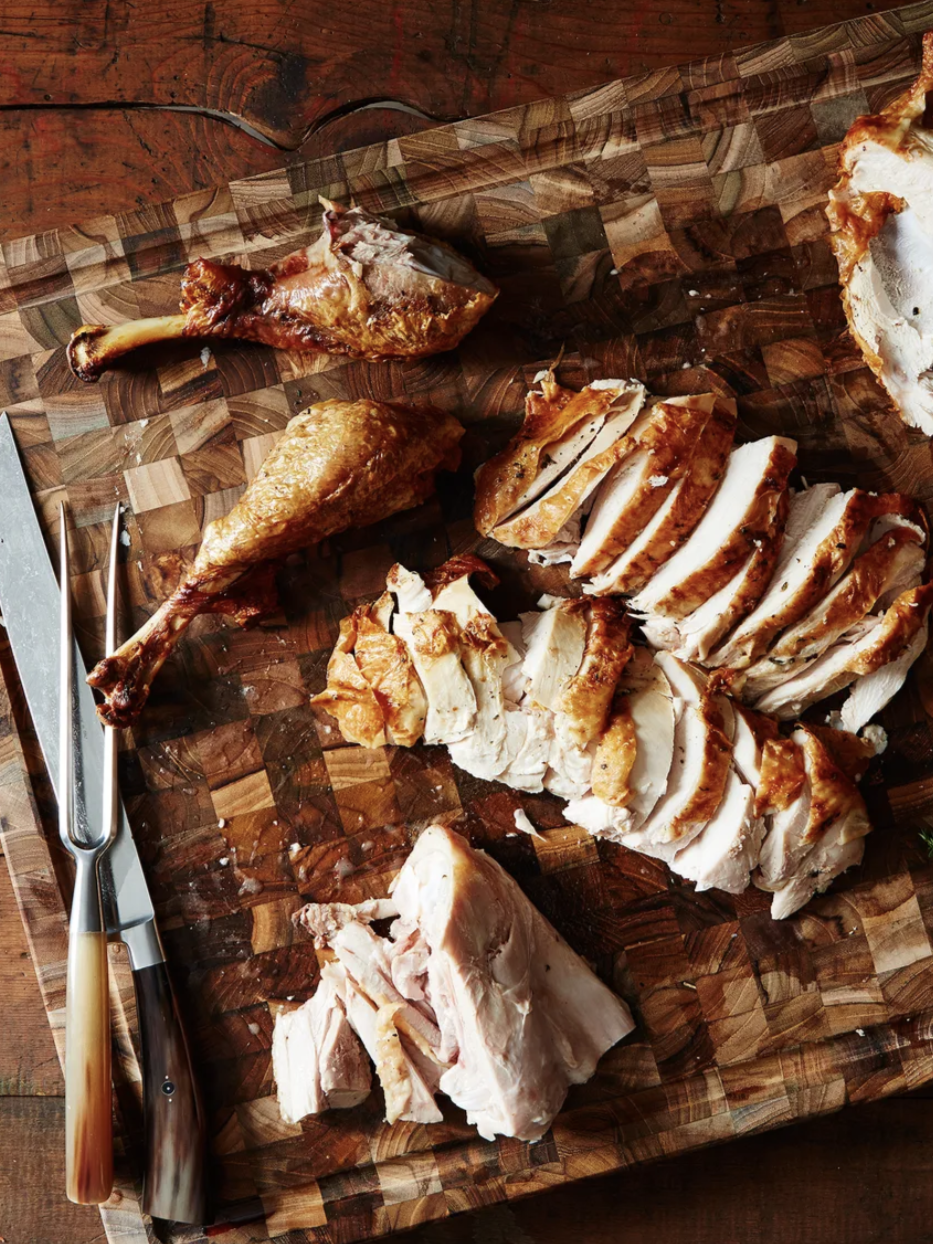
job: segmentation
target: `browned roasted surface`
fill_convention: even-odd
[[[171,337],[238,338],[288,350],[322,352],[369,360],[416,359],[456,347],[496,298],[497,288],[445,243],[392,228],[392,223],[359,210],[325,202],[322,233],[316,242],[265,269],[249,270],[199,257],[186,268],[181,284],[180,315],[106,328],[84,324],[76,331],[69,346],[69,361],[80,379],[92,381],[130,349]]]
[[[280,562],[289,554],[346,528],[367,525],[424,501],[433,491],[436,470],[457,466],[462,428],[456,420],[443,413],[362,400],[352,403],[334,400],[313,406],[291,421],[251,484],[229,514],[209,524],[196,559],[179,587],[137,634],[95,666],[87,680],[106,696],[100,715],[112,725],[130,725],[144,706],[154,677],[193,618],[204,612],[225,612],[246,623],[268,611],[275,598],[270,568],[252,570],[261,563]],[[255,590],[258,576],[264,591]]]

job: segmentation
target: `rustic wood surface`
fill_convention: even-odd
[[[347,55],[354,33],[332,15],[324,32],[305,12],[293,31],[268,13],[174,5],[156,20],[144,13],[112,22],[107,8],[86,5],[69,28],[60,8],[42,24],[33,8],[6,6],[0,39],[15,72],[0,76],[5,163],[4,239],[56,228],[76,218],[138,209],[142,204],[288,164],[294,170],[284,193],[301,183],[299,168],[309,158],[438,120],[580,90],[614,77],[809,28],[848,15],[837,5],[643,6],[627,16],[588,5],[486,5],[464,25],[464,9],[380,7],[366,30],[368,54]],[[518,225],[525,237],[497,241],[506,248],[532,242],[523,258],[534,257],[535,230],[546,218],[550,265],[540,321],[526,334],[522,363],[558,328],[607,358],[619,355],[619,314],[629,317],[644,370],[673,384],[673,368],[697,346],[730,365],[719,369],[746,397],[744,411],[749,431],[772,427],[793,413],[812,475],[848,473],[919,491],[927,443],[909,438],[882,416],[876,392],[840,342],[838,314],[809,196],[827,167],[816,155],[831,149],[855,104],[874,107],[914,66],[828,44],[798,44],[790,61],[756,65],[768,105],[746,116],[712,90],[700,126],[671,141],[676,115],[642,103],[640,144],[654,149],[641,171],[623,153],[601,161],[610,178],[540,167],[526,197],[495,193],[496,176],[486,178],[478,222],[437,208],[425,214],[477,243]],[[814,1039],[931,1004],[929,985],[915,966],[929,953],[927,892],[931,887],[912,842],[912,827],[926,813],[924,781],[931,767],[924,712],[915,696],[895,722],[901,726],[890,763],[902,792],[888,846],[869,840],[869,870],[845,888],[851,906],[825,899],[820,916],[788,943],[760,945],[767,937],[758,907],[723,912],[678,896],[672,926],[621,935],[623,990],[643,1004],[643,1018],[667,1055],[655,1061],[663,1083],[695,1046],[679,1044],[678,1022],[692,1037],[704,1066],[710,1029],[717,1033],[718,1089],[742,1132],[837,1103],[838,1091],[868,1099],[930,1075],[928,1056],[916,1028],[873,1031],[867,1049],[852,1037],[826,1079],[826,1047]],[[264,655],[255,638],[210,632],[205,657],[189,652],[188,670],[213,677],[219,700],[200,708],[228,722],[228,734],[173,748],[164,709],[178,703],[179,682],[162,699],[162,722],[139,736],[138,798],[160,807],[161,826],[183,829],[163,872],[154,860],[162,913],[178,956],[201,954],[215,994],[197,1020],[204,1058],[215,1057],[217,1044],[237,1052],[210,1086],[223,1111],[232,1101],[241,1139],[268,1141],[267,1018],[244,1009],[246,967],[224,986],[220,965],[236,943],[307,990],[306,947],[279,949],[296,891],[318,893],[331,856],[283,883],[280,843],[261,773],[282,776],[271,718],[299,729],[303,691],[319,684],[319,666],[300,654],[324,651],[341,604],[372,593],[390,550],[424,564],[445,552],[426,527],[402,522],[388,532],[375,560],[351,541],[342,548],[339,595],[325,610],[307,610],[307,582],[290,583],[295,613],[273,637],[298,640],[272,680],[253,676]],[[34,486],[51,500],[63,483],[82,514],[86,561],[78,584],[86,618],[98,614],[100,472],[119,472],[134,509],[144,519],[137,600],[151,602],[172,572],[169,549],[192,544],[214,505],[228,504],[287,410],[275,387],[256,397],[274,376],[290,404],[308,400],[310,388],[341,392],[368,379],[358,369],[289,375],[263,351],[221,351],[206,377],[191,351],[155,372],[132,367],[110,390],[62,392],[59,348],[74,309],[55,280],[63,275],[48,234],[32,252],[9,246],[4,255],[20,282],[34,277],[54,293],[34,314],[4,320],[4,402],[18,406]],[[925,1155],[933,1122],[923,1098],[865,1107],[793,1130],[486,1212],[485,1216],[421,1228],[423,1241],[527,1237],[552,1242],[579,1235],[581,1196],[587,1197],[588,1237],[614,1239],[623,1220],[636,1237],[663,1229],[660,1239],[797,1238],[806,1232],[813,1240],[924,1239],[933,1198]],[[0,1232],[8,1241],[99,1239],[100,1220],[95,1212],[67,1206],[47,1192],[60,1186],[61,1075],[7,891],[2,896],[0,980],[13,1001],[13,1034],[0,1051]],[[307,756],[298,789],[323,803],[322,779],[338,787],[336,810],[344,832],[361,847],[363,832],[346,820],[422,819],[428,812],[416,767],[408,759],[392,759],[392,784],[371,763],[362,783],[353,758],[325,740],[317,756]],[[545,859],[504,857],[582,950],[606,951],[583,908],[595,897],[561,853],[580,845],[552,833]],[[693,235],[689,285],[707,305],[684,318],[676,299],[691,295],[682,269],[664,270],[675,248],[643,245],[663,236],[674,239],[695,212],[695,187],[676,171],[702,161],[719,194],[761,229],[739,255],[736,234]],[[265,890],[236,897],[221,884],[224,915],[211,920],[203,893],[187,900],[171,893],[171,874],[186,861],[203,866],[228,847],[190,827],[229,817],[235,845],[249,846],[259,832],[264,850],[244,869]],[[34,857],[35,837],[6,835],[21,897],[42,895],[45,923],[32,903],[30,931],[48,949],[59,937],[47,864]],[[126,248],[130,297],[169,299],[173,276],[149,276],[153,257],[168,270],[178,257],[164,233],[155,247]],[[774,1066],[748,1056],[807,1042],[825,1065],[794,1068],[819,1086],[777,1103]],[[625,201],[636,213],[600,212],[613,263],[629,274],[622,305],[594,297],[594,275],[606,282],[591,209]],[[442,134],[403,148],[408,172],[434,196],[450,147]],[[292,1138],[273,1141],[273,1168],[305,1191],[291,1199],[309,1221],[319,1209]],[[501,835],[511,803],[460,782],[459,804],[472,807],[473,829]],[[851,970],[836,1021],[815,1018],[838,984],[836,920],[856,914],[861,929],[846,948]],[[66,264],[82,312],[122,257],[106,253],[85,266]],[[613,898],[630,901],[641,889],[642,911],[654,922],[665,886],[619,869]],[[805,211],[781,213],[782,237],[757,170],[765,162],[781,164],[783,204],[803,203]],[[431,1179],[416,1213],[437,1213],[439,1187],[456,1188],[455,1156],[431,1160]],[[704,994],[690,1021],[670,981],[701,982],[682,954],[700,954]],[[151,423],[142,438],[122,438],[120,452],[109,432],[120,404]],[[394,1199],[403,1185],[397,1165],[380,1191],[385,1221],[405,1222],[411,1203]],[[163,112],[166,104],[233,113],[278,146],[201,115]],[[814,89],[813,79],[799,96],[789,65],[837,57]],[[716,949],[726,926],[739,925],[746,959],[738,971]],[[338,108],[361,100],[401,99],[427,118],[384,108],[337,115]],[[231,683],[251,687],[252,739],[230,706]],[[429,367],[407,380],[427,399],[451,380]],[[444,507],[449,536],[464,540],[463,499],[458,493]],[[584,1152],[573,1125],[577,1170],[601,1170],[602,1143]],[[504,414],[514,414],[521,383],[505,395],[470,394]],[[315,850],[323,840],[316,825],[293,815],[299,843]],[[856,44],[895,41],[903,29],[870,24]],[[431,772],[444,801],[457,798],[451,771]],[[4,739],[5,796],[21,770]],[[121,221],[121,236],[137,234],[162,214]],[[550,1150],[534,1159],[541,1162],[539,1184],[551,1184],[556,1173]],[[503,134],[457,129],[459,148]],[[260,998],[285,995],[282,979],[249,987]],[[29,788],[16,790],[19,828],[28,822]],[[57,1025],[54,970],[42,980]],[[243,774],[218,786],[234,752]],[[320,1134],[310,1128],[315,1173],[320,1173]],[[115,960],[117,989],[128,999],[126,972]],[[133,1134],[133,1092],[120,1095]],[[697,1133],[710,1131],[702,1119],[679,1115]],[[535,808],[542,824],[554,824],[552,807]],[[76,416],[85,434],[66,448]],[[605,1078],[578,1100],[598,1101]],[[482,452],[482,434],[471,431],[471,454]],[[196,919],[194,942],[185,941],[184,921]],[[282,236],[282,217],[260,227]],[[933,18],[914,13],[914,34]],[[242,1020],[254,1041],[228,1028]],[[334,1239],[355,1228],[346,1217]]]

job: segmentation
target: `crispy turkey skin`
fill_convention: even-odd
[[[80,379],[93,382],[121,356],[138,346],[178,337],[235,338],[263,343],[280,349],[338,354],[365,360],[416,359],[454,348],[473,327],[497,297],[498,289],[446,243],[396,228],[393,223],[361,210],[324,201],[322,233],[313,244],[260,271],[198,259],[188,265],[182,278],[179,314],[133,321],[117,326],[83,325],[75,331],[68,348],[69,365]]]

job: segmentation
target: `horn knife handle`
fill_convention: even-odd
[[[202,1104],[192,1069],[188,1047],[166,964],[162,961],[134,971],[143,1067],[143,1088],[146,1140],[146,1161],[142,1206],[151,1216],[187,1224],[203,1225],[206,1220],[205,1160],[206,1130]]]

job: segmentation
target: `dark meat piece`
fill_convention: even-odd
[[[446,243],[394,228],[393,224],[360,210],[325,202],[322,233],[314,243],[264,270],[252,271],[199,258],[185,269],[179,314],[133,321],[112,327],[84,325],[75,331],[67,352],[73,372],[84,381],[94,381],[122,355],[139,346],[178,337],[218,337],[251,340],[282,349],[340,354],[371,361],[422,357],[453,348],[472,329],[497,296],[497,288]]]
[[[99,715],[112,726],[132,725],[145,703],[154,677],[195,616],[209,612],[229,613],[240,622],[255,621],[274,607],[274,565],[293,552],[353,526],[365,526],[423,502],[434,490],[437,469],[454,469],[459,463],[458,443],[464,429],[453,417],[434,410],[420,410],[365,400],[352,403],[334,400],[315,405],[292,419],[249,487],[228,515],[209,524],[196,560],[176,591],[131,639],[96,665],[87,681],[106,695]]]

